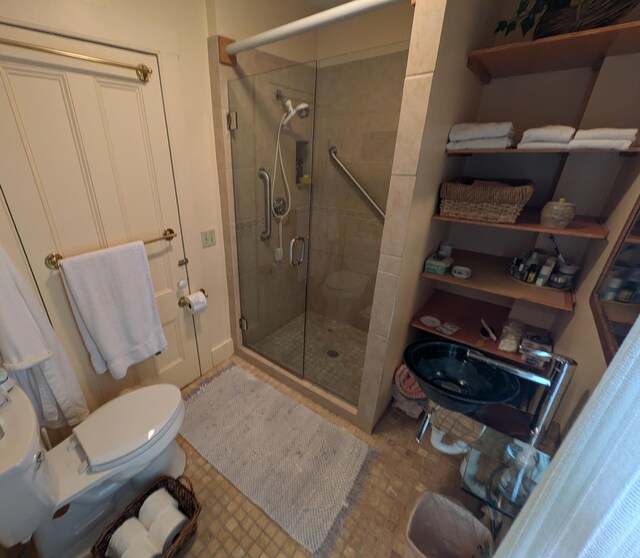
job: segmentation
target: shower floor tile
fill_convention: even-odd
[[[306,331],[306,345],[304,340],[305,322],[305,315],[302,314],[251,346],[268,358],[300,375],[303,370],[305,379],[309,380],[349,402],[356,404],[358,399],[368,333],[349,325],[325,317],[310,310],[307,314]]]

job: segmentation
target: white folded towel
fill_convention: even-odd
[[[499,149],[511,147],[514,145],[514,141],[513,137],[509,136],[510,137],[481,139],[461,141],[452,141],[447,144],[447,150],[489,149]]]
[[[57,337],[40,302],[30,285],[26,283],[5,252],[0,247],[0,343],[0,365],[13,376],[29,397],[38,416],[40,425],[56,429],[67,424],[73,426],[82,421],[88,414],[87,404],[67,354]]]
[[[518,143],[517,148],[523,150],[530,150],[569,149],[569,143],[560,142],[540,141],[535,141],[523,142],[525,141]]]
[[[160,321],[155,301],[146,251],[142,242],[135,242],[120,246],[64,259],[60,262],[63,280],[72,309],[96,372],[102,375],[108,368],[114,378],[119,379],[124,377],[129,366],[145,359],[166,348],[167,344]]]
[[[602,139],[607,140],[625,140],[633,142],[636,138],[638,132],[638,128],[596,128],[592,129],[583,129],[576,132],[574,140],[598,140]]]
[[[469,140],[506,137],[514,134],[513,122],[490,122],[488,123],[465,123],[455,124],[451,129],[449,136],[449,141],[462,141]]]
[[[526,143],[533,142],[543,142],[568,143],[574,135],[576,131],[574,127],[559,125],[549,125],[530,129],[529,129],[524,132],[521,141]]]
[[[591,149],[614,150],[624,151],[628,149],[632,143],[632,140],[599,139],[574,139],[567,145],[572,149]]]

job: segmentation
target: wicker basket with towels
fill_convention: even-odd
[[[534,190],[533,182],[526,180],[503,179],[495,180],[480,180],[472,178],[464,177],[451,182],[446,182],[441,185],[440,192],[440,214],[446,216],[474,220],[505,223],[515,223],[522,210],[533,194]]]

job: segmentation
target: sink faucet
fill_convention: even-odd
[[[497,367],[518,377],[541,385],[547,390],[546,397],[541,398],[536,410],[531,428],[531,437],[530,444],[534,446],[546,421],[570,366],[574,366],[578,363],[569,357],[538,349],[520,346],[519,348],[521,353],[550,361],[548,377],[528,371],[506,362],[488,357],[477,351],[469,349],[467,354],[469,359],[479,361]]]

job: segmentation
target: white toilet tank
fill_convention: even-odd
[[[28,540],[38,526],[53,510],[53,503],[48,495],[47,486],[48,478],[44,452],[40,442],[38,421],[30,401],[24,392],[17,385],[9,393],[11,401],[0,406],[0,546],[9,547]]]

